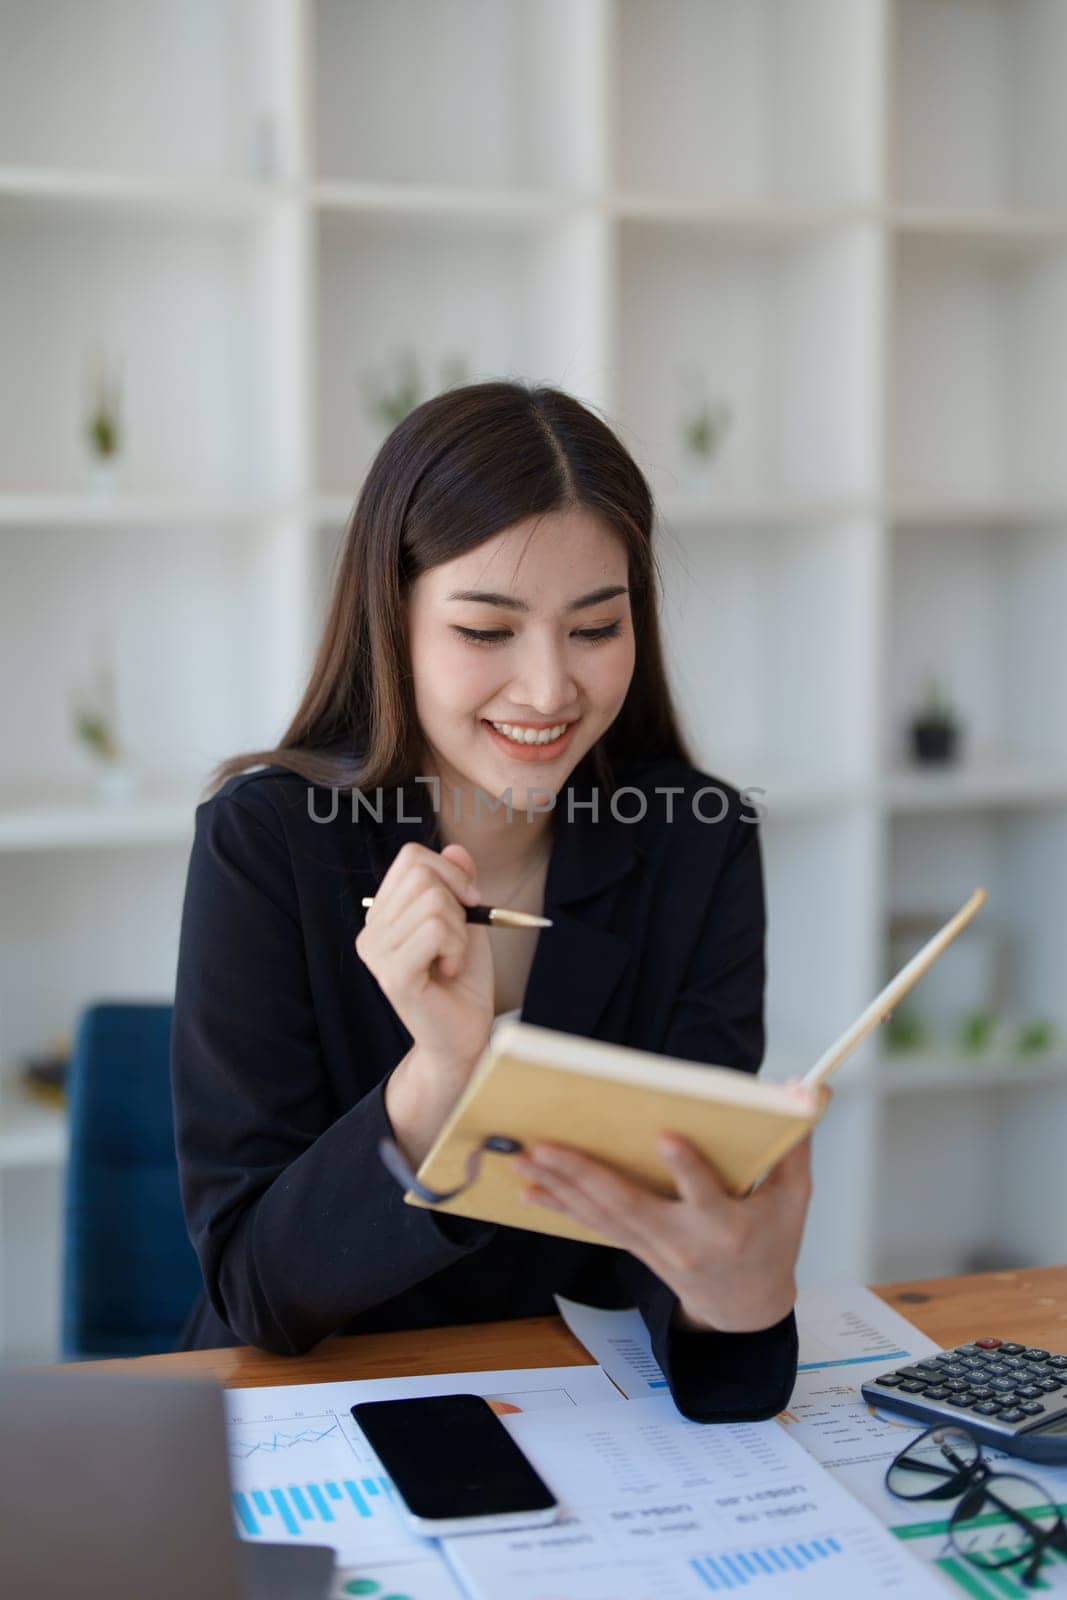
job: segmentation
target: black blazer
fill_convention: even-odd
[[[243,1343],[297,1355],[333,1333],[401,1329],[554,1313],[553,1291],[603,1306],[639,1305],[679,1408],[700,1421],[769,1416],[786,1405],[796,1370],[794,1316],[755,1335],[685,1332],[669,1327],[677,1296],[629,1253],[409,1207],[377,1156],[378,1139],[392,1131],[384,1106],[384,1082],[412,1039],[353,945],[363,919],[360,898],[373,893],[406,839],[441,845],[428,785],[381,790],[381,822],[338,792],[316,787],[276,766],[233,778],[197,809],[182,919],[172,1039],[172,1074],[182,1201],[207,1288],[183,1336],[185,1349]],[[596,819],[589,810],[593,779],[587,756],[557,798],[544,908],[554,923],[538,940],[521,1015],[524,1021],[753,1073],[762,1059],[765,918],[758,827],[736,790],[676,760],[634,763],[617,773],[616,809],[636,822],[617,821],[602,792]]]

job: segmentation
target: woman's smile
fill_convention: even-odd
[[[495,723],[481,718],[481,722],[490,737],[510,758],[524,762],[548,762],[557,759],[570,745],[577,722],[538,725],[532,724]],[[556,737],[549,737],[561,728]]]

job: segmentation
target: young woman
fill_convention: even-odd
[[[795,1374],[794,1269],[810,1192],[809,1148],[799,1148],[748,1198],[732,1199],[680,1130],[656,1130],[677,1194],[666,1199],[562,1143],[513,1157],[529,1207],[549,1207],[596,1227],[614,1249],[409,1207],[377,1154],[380,1139],[392,1136],[413,1168],[424,1157],[502,1014],[600,1039],[755,1073],[762,1058],[765,922],[757,818],[734,789],[693,767],[677,727],[660,652],[650,490],[632,458],[600,418],[558,390],[494,381],[453,390],[417,408],[382,445],[350,518],[321,645],[304,698],[280,746],[223,763],[214,793],[198,807],[183,913],[172,1043],[177,1139],[185,1210],[207,1289],[186,1330],[185,1347],[245,1343],[297,1355],[328,1335],[553,1313],[553,1290],[600,1305],[639,1305],[680,1410],[706,1422],[769,1416],[786,1403]],[[480,902],[545,913],[553,926],[532,933],[467,923],[464,908]]]

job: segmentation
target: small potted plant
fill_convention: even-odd
[[[1052,1051],[1057,1046],[1059,1035],[1055,1023],[1048,1018],[1038,1017],[1023,1022],[1019,1027],[1015,1043],[1016,1051],[1021,1055],[1039,1054]]]
[[[72,722],[76,738],[91,757],[96,767],[96,792],[106,803],[119,804],[129,799],[135,787],[135,776],[125,758],[125,752],[117,736],[113,674],[108,658],[102,657],[93,682],[88,689],[72,691],[70,697]]]
[[[679,416],[684,484],[687,493],[699,497],[707,495],[714,486],[723,443],[733,419],[732,409],[724,399],[711,399],[704,373],[694,368],[680,374],[680,405]]]
[[[368,413],[380,427],[384,436],[402,421],[426,396],[418,361],[414,351],[406,349],[394,357],[392,374],[372,373],[363,387]],[[439,392],[455,387],[467,381],[467,366],[462,356],[453,356],[442,362]]]
[[[960,724],[946,695],[937,679],[931,676],[927,682],[923,703],[912,719],[910,726],[911,746],[915,760],[922,765],[949,765],[957,759],[961,733]]]
[[[989,1050],[993,1042],[996,1030],[996,1017],[992,1011],[977,1009],[967,1013],[961,1018],[957,1031],[957,1042],[962,1054],[972,1055],[983,1054]]]
[[[922,1050],[929,1042],[928,1029],[922,1020],[906,1006],[893,1011],[886,1024],[885,1037],[887,1050],[893,1054],[902,1054]]]
[[[110,372],[104,358],[99,357],[95,364],[90,403],[86,420],[86,434],[93,464],[93,481],[98,492],[110,494],[114,491],[121,444],[121,383],[117,372]]]

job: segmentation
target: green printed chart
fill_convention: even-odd
[[[387,1593],[385,1587],[375,1579],[360,1577],[342,1580],[338,1591],[339,1595],[366,1597],[366,1600],[401,1600],[414,1600],[414,1597],[397,1592]]]
[[[364,1600],[465,1600],[442,1559],[435,1555],[383,1566],[375,1564],[339,1570],[335,1577],[331,1600],[349,1600],[352,1596]]]
[[[1024,1563],[998,1571],[981,1569],[953,1552],[948,1540],[949,1522],[945,1520],[927,1521],[892,1527],[890,1531],[899,1539],[906,1542],[921,1540],[938,1541],[943,1552],[932,1557],[933,1564],[958,1591],[974,1600],[1015,1600],[1041,1593],[1067,1596],[1067,1557],[1052,1550],[1046,1551],[1037,1581],[1029,1586],[1022,1582]],[[998,1512],[972,1520],[983,1525],[1008,1524],[1008,1519]],[[1067,1518],[1067,1503],[1056,1507]]]

